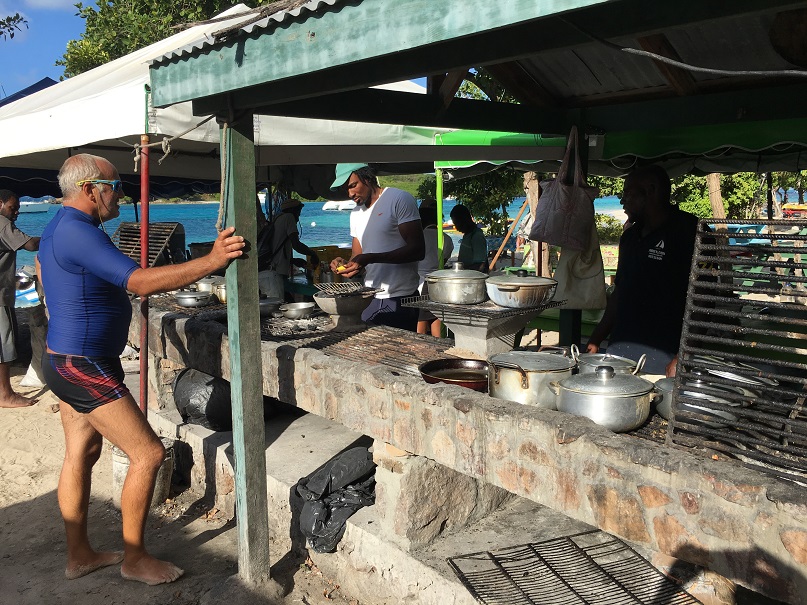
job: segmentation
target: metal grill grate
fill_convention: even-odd
[[[157,223],[149,223],[149,248],[148,253],[149,267],[184,262],[185,258],[185,233],[184,228],[180,223],[172,222],[159,222]],[[139,263],[141,251],[140,238],[140,224],[135,222],[122,222],[111,237],[113,244],[126,255]]]
[[[728,221],[711,220],[717,227],[715,233],[697,235],[673,398],[673,416],[668,433],[668,442],[690,447],[703,448],[710,454],[721,453],[784,478],[807,481],[807,413],[804,408],[807,391],[807,287],[805,245],[807,238],[807,223],[800,221],[763,221],[752,224],[764,226],[765,232],[746,237],[719,229]],[[703,398],[711,386],[723,389],[718,400]],[[705,373],[706,388],[692,388],[691,382]],[[752,221],[732,221],[740,226],[751,225]]]
[[[643,604],[687,605],[701,603],[672,582],[626,544],[604,532],[596,530],[570,536],[507,548],[495,552],[485,551],[447,559],[449,564],[466,587],[479,602],[488,605],[561,605],[584,604],[600,605]]]
[[[489,300],[482,303],[469,305],[441,303],[433,301],[427,295],[403,298],[401,302],[403,306],[420,308],[435,312],[450,313],[470,317],[494,319],[513,317],[529,314],[535,314],[541,311],[563,305],[567,301],[552,301],[538,307],[524,308],[512,308],[502,307]]]

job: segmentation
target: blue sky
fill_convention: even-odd
[[[0,39],[0,98],[10,95],[46,77],[58,81],[64,69],[53,64],[63,56],[68,40],[78,39],[84,30],[84,20],[74,15],[78,12],[74,5],[78,0],[0,0],[0,16],[4,17],[18,12],[28,20],[28,28],[17,32],[13,39]],[[84,3],[94,5],[94,0],[89,0]]]

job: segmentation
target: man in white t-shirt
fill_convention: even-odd
[[[419,279],[417,265],[424,257],[424,238],[416,201],[409,193],[395,188],[381,188],[373,169],[366,164],[337,164],[336,177],[331,187],[333,191],[345,192],[357,204],[350,217],[350,231],[352,238],[352,255],[349,261],[338,257],[331,262],[331,270],[348,279],[365,270],[364,284],[369,287],[382,289],[361,316],[364,321],[371,324],[385,325],[415,331],[418,318],[418,308],[402,307],[401,299],[418,294]]]

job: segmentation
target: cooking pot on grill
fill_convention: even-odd
[[[557,288],[557,281],[549,278],[537,276],[530,276],[524,269],[512,274],[492,275],[486,279],[486,289],[488,297],[496,304],[503,307],[516,308],[532,308],[539,307],[551,301]]]
[[[428,383],[432,384],[441,382],[461,386],[485,393],[488,388],[488,364],[485,360],[450,358],[429,361],[422,364],[418,368],[424,380]]]
[[[615,432],[623,432],[632,430],[642,425],[649,417],[650,405],[658,396],[654,389],[653,383],[637,376],[617,373],[609,366],[600,366],[592,373],[577,374],[558,382],[552,381],[549,386],[557,395],[557,410],[589,418],[596,423]]]
[[[572,344],[570,348],[573,359],[577,362],[578,373],[592,373],[600,366],[611,366],[616,374],[631,374],[635,375],[639,373],[644,365],[646,359],[646,355],[642,355],[638,361],[605,353],[589,353],[581,354],[577,345]]]
[[[461,263],[456,263],[452,268],[435,271],[426,275],[425,281],[428,285],[428,292],[430,300],[440,303],[451,304],[475,304],[483,302],[487,299],[486,284],[487,275],[479,271],[465,270]]]
[[[185,290],[180,290],[173,293],[178,305],[184,307],[199,307],[207,305],[211,303],[215,300],[212,294],[208,292],[189,291]]]
[[[743,403],[731,400],[743,394],[741,389],[736,389],[730,386],[710,384],[701,380],[683,382],[680,389],[677,410],[684,411],[697,415],[681,420],[704,425],[715,429],[725,425],[725,422],[712,422],[707,418],[716,416],[732,422],[737,420],[737,416],[725,410],[701,406],[689,400],[699,400],[729,406],[739,407]],[[674,385],[674,378],[664,378],[656,382],[656,390],[662,397],[656,401],[656,412],[668,421],[672,418],[672,397]]]
[[[196,282],[196,287],[197,291],[202,292],[206,292],[211,294],[215,294],[216,287],[220,282],[219,278],[213,277],[206,277],[201,279]]]
[[[489,361],[489,392],[490,396],[548,409],[556,409],[556,394],[549,386],[550,381],[558,381],[571,376],[575,363],[573,359],[557,353],[525,351],[512,351],[492,356]]]

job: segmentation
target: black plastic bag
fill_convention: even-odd
[[[226,431],[232,429],[231,387],[229,382],[223,379],[209,375],[194,369],[185,369],[177,375],[173,385],[174,401],[184,421],[190,423],[200,425],[215,431]]]
[[[372,461],[372,456],[367,448],[359,447],[344,452],[330,461],[317,471],[299,481],[296,488],[297,492],[305,501],[300,516],[300,526],[311,547],[317,552],[324,553],[334,551],[345,530],[347,519],[362,507],[372,505],[375,501],[375,480],[374,475],[375,465]]]

